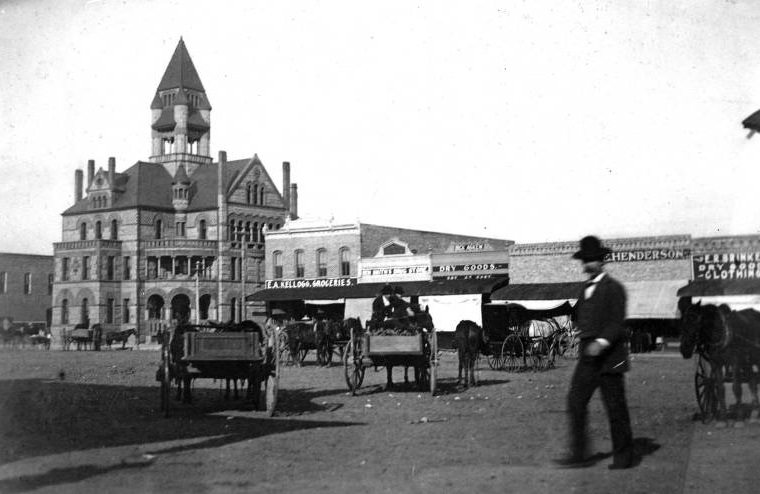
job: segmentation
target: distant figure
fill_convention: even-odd
[[[571,437],[570,456],[556,461],[559,465],[572,468],[590,466],[593,462],[588,450],[587,429],[588,404],[595,390],[599,386],[610,425],[613,448],[613,461],[609,469],[625,469],[634,466],[633,440],[624,384],[624,374],[629,368],[626,331],[623,323],[625,316],[626,295],[623,286],[603,271],[604,259],[611,250],[603,246],[598,237],[586,236],[580,242],[580,250],[572,256],[582,262],[583,270],[589,277],[575,307],[575,317],[579,331],[580,345],[580,356],[573,375],[568,396],[568,409]]]
[[[391,299],[393,295],[393,288],[389,285],[384,285],[380,293],[373,301],[372,306],[372,315],[370,321],[373,327],[379,327],[386,319],[391,317],[393,313],[393,307]]]

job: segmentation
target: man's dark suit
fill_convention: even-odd
[[[587,405],[596,388],[600,386],[603,401],[610,423],[614,454],[614,466],[630,466],[633,460],[633,442],[628,409],[625,394],[623,373],[629,369],[627,342],[627,334],[624,327],[626,296],[623,286],[606,273],[595,285],[593,293],[589,298],[585,299],[585,286],[578,297],[578,302],[575,308],[575,317],[580,339],[580,357],[574,372],[568,397],[568,407],[571,424],[571,455],[576,458],[584,458],[588,456],[587,427]],[[585,352],[589,344],[600,338],[610,343],[598,356],[587,356]]]

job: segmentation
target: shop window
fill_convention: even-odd
[[[303,278],[305,275],[305,271],[303,251],[297,250],[295,253],[295,278]]]
[[[316,255],[317,273],[317,277],[327,277],[327,271],[326,250],[324,249],[318,249]]]
[[[340,276],[350,276],[350,250],[345,247],[340,249]]]
[[[282,253],[278,251],[273,253],[273,264],[274,268],[273,279],[282,279],[283,275]]]

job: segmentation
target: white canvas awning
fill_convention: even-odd
[[[449,295],[427,296],[420,296],[419,301],[420,305],[423,309],[427,306],[433,321],[436,331],[454,331],[458,323],[463,320],[470,320],[482,326],[482,296],[479,294],[469,295]]]
[[[627,296],[627,318],[632,319],[675,319],[679,317],[677,305],[678,301],[677,291],[689,281],[687,280],[660,280],[653,281],[624,282]]]

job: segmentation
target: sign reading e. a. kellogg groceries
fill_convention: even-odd
[[[320,278],[318,279],[290,279],[268,280],[265,281],[265,288],[269,289],[312,288],[343,287],[352,287],[357,285],[357,278]]]
[[[730,253],[714,253],[698,255],[693,255],[694,279],[719,280],[760,279],[760,252],[732,252]]]

